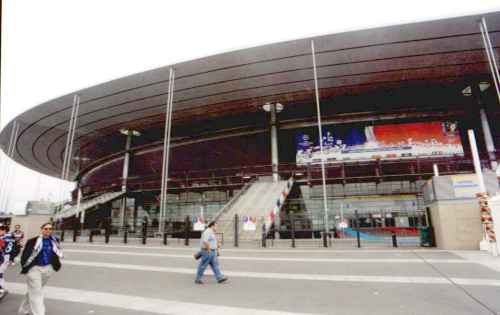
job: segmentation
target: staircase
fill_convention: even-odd
[[[99,204],[103,204],[109,202],[122,196],[125,193],[120,191],[121,192],[111,192],[105,193],[93,198],[87,200],[81,201],[79,209],[76,204],[68,208],[64,209],[59,213],[57,214],[56,219],[62,219],[70,217],[74,215],[78,215],[78,210],[81,212],[89,209]]]
[[[239,217],[239,240],[247,241],[254,240],[260,240],[262,231],[263,218],[268,216],[275,206],[282,192],[286,189],[288,181],[283,181],[273,182],[266,179],[255,181],[232,205],[232,206],[221,215],[218,220],[218,232],[223,232],[225,243],[234,241],[234,218],[237,213]],[[257,227],[255,231],[244,231],[242,221],[244,216],[257,217]]]

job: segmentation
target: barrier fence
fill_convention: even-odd
[[[359,218],[352,221],[353,226],[331,225],[327,233],[324,232],[323,216],[314,217],[309,215],[289,214],[281,216],[269,229],[265,228],[264,218],[255,218],[235,216],[232,220],[218,221],[217,236],[222,247],[260,247],[264,248],[281,247],[299,248],[304,247],[356,248],[377,247],[408,247],[433,246],[432,231],[429,227],[398,227],[394,226],[376,227],[359,227]],[[142,244],[198,246],[202,231],[193,229],[202,227],[195,217],[186,216],[183,220],[167,220],[165,232],[160,234],[157,227],[145,222],[138,228],[134,229],[109,226],[101,229],[81,229],[79,225],[75,224],[72,229],[57,230],[56,234],[62,242],[70,242]]]

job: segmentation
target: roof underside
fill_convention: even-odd
[[[488,75],[489,70],[477,21],[482,16],[470,16],[457,18],[329,35],[274,44],[237,51],[181,63],[129,76],[72,93],[40,105],[20,115],[15,120],[21,125],[16,147],[15,160],[32,169],[53,176],[60,174],[73,97],[77,93],[81,100],[75,139],[89,139],[127,126],[132,123],[162,116],[167,98],[169,67],[175,68],[176,74],[174,98],[174,121],[191,120],[200,115],[223,116],[228,113],[254,111],[267,101],[286,103],[311,99],[314,88],[310,40],[314,39],[316,50],[319,84],[322,98],[351,93],[360,94],[367,90],[392,87],[416,81],[431,81],[441,84]],[[481,15],[486,17],[492,43],[498,54],[500,43],[500,13]],[[6,152],[13,122],[0,133],[0,144]]]

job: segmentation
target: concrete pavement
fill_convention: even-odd
[[[287,313],[306,314],[500,314],[500,260],[479,252],[451,252],[435,250],[418,250],[384,249],[380,250],[280,249],[224,249],[220,260],[223,272],[230,277],[230,282],[221,285],[216,284],[210,273],[206,274],[205,284],[201,286],[193,284],[196,261],[192,258],[193,248],[108,244],[65,243],[64,268],[52,278],[46,291],[48,315],[79,314],[279,314]],[[0,306],[1,315],[15,314],[24,290],[24,277],[18,274],[17,267],[8,271],[7,280],[12,292]]]

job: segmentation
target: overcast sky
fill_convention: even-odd
[[[367,0],[329,1],[219,1],[113,0],[3,0],[1,80],[1,128],[22,112],[43,102],[76,90],[130,74],[182,61],[247,47],[310,36],[367,28],[495,11],[500,11],[500,2],[496,0],[469,0],[371,1]],[[43,198],[57,199],[59,195],[59,181],[39,174],[20,166],[15,166],[8,186],[12,188],[9,209],[19,212],[23,209],[27,200]],[[2,155],[2,164],[0,177],[5,175],[5,159]],[[66,191],[71,187],[66,184]]]

